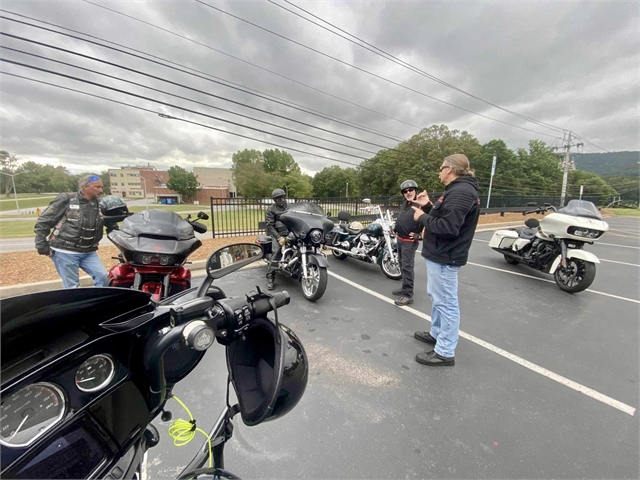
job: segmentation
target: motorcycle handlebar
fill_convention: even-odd
[[[254,317],[263,317],[269,312],[273,310],[273,304],[274,302],[277,309],[290,303],[290,296],[286,290],[281,292],[277,292],[272,295],[272,297],[264,297],[257,299],[252,302]]]

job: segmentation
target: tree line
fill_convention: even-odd
[[[469,158],[479,182],[481,195],[486,195],[489,190],[493,157],[497,158],[491,191],[492,195],[540,196],[560,196],[564,172],[557,167],[563,158],[542,140],[531,140],[527,148],[509,149],[503,140],[495,139],[483,144],[467,131],[452,130],[444,125],[432,125],[393,148],[380,150],[375,156],[363,161],[355,168],[327,167],[312,176],[303,173],[292,155],[284,150],[270,149],[262,151],[245,149],[232,154],[231,173],[239,195],[246,197],[269,197],[274,189],[281,188],[291,197],[312,197],[383,196],[399,194],[399,186],[404,180],[412,179],[429,192],[442,192],[438,174],[443,157],[455,153],[463,153]],[[72,175],[63,167],[27,162],[19,164],[17,156],[0,150],[0,171],[14,176],[16,190],[21,193],[67,192],[76,190],[78,175]],[[583,185],[585,196],[613,197],[622,194],[638,200],[637,181],[631,182],[625,177],[603,178],[593,172],[574,170],[569,172],[567,194],[576,197]],[[174,166],[169,169],[168,187],[189,199],[194,197],[200,189],[197,177],[180,166]],[[12,190],[11,176],[0,175],[0,191],[8,196]],[[105,187],[105,193],[109,193],[109,174],[105,171],[100,173]]]

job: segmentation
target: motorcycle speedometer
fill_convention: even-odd
[[[63,418],[65,411],[65,400],[61,390],[56,385],[42,382],[27,386],[8,396],[3,398],[0,408],[1,413],[0,420],[0,444],[10,447],[22,447],[30,445],[38,438],[48,431]]]
[[[105,354],[100,354],[91,357],[82,363],[76,372],[75,378],[75,382],[78,389],[84,392],[92,392],[100,390],[109,384],[115,375],[115,366],[111,357]]]

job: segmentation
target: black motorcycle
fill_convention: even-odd
[[[402,275],[398,260],[397,245],[397,239],[393,231],[394,223],[389,212],[383,214],[379,206],[366,207],[368,213],[374,213],[378,215],[377,219],[367,226],[359,230],[350,228],[349,223],[351,216],[348,211],[341,211],[337,214],[340,222],[330,234],[327,245],[336,259],[341,260],[351,257],[365,262],[379,265],[383,273],[389,278],[396,280],[401,279]]]
[[[112,267],[108,274],[108,285],[114,287],[131,288],[153,294],[156,300],[168,297],[191,287],[191,271],[184,267],[189,255],[201,246],[202,242],[196,237],[194,232],[206,233],[208,227],[196,220],[192,220],[189,214],[185,219],[172,211],[153,209],[125,217],[119,229],[114,229],[107,234],[109,239],[121,252],[116,258],[120,263]],[[207,220],[208,216],[203,212],[198,212],[197,219]]]
[[[224,446],[233,434],[232,418],[239,412],[245,425],[252,426],[278,418],[293,409],[304,393],[308,377],[307,357],[301,342],[291,330],[278,322],[277,309],[290,301],[287,291],[271,295],[257,290],[237,298],[227,298],[222,290],[212,285],[213,281],[261,258],[263,251],[256,244],[235,244],[216,251],[208,258],[206,279],[199,289],[193,288],[156,304],[146,292],[117,288],[94,288],[51,291],[9,298],[1,303],[2,364],[0,448],[2,478],[69,479],[103,478],[122,479],[141,478],[145,452],[159,443],[159,432],[151,423],[160,413],[166,422],[170,417],[166,403],[173,398],[172,388],[193,370],[216,340],[225,347],[228,373],[239,403],[224,408],[201,448],[178,478],[239,478],[224,470]],[[188,434],[197,428],[193,422],[174,423],[174,433]],[[276,320],[266,317],[273,310]]]
[[[307,300],[314,302],[321,298],[325,292],[328,280],[328,262],[322,251],[325,238],[331,231],[334,225],[329,219],[321,207],[313,203],[298,203],[291,206],[287,212],[281,215],[280,221],[286,225],[290,233],[287,237],[287,242],[281,249],[280,258],[273,258],[272,249],[272,237],[264,235],[258,236],[256,242],[261,245],[265,252],[265,257],[268,262],[277,262],[275,273],[301,281],[303,295]]]

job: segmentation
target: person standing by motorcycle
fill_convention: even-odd
[[[478,184],[473,171],[469,167],[469,160],[464,154],[455,154],[445,158],[440,168],[439,179],[446,187],[442,196],[432,205],[425,190],[419,195],[415,202],[423,205],[424,210],[414,207],[414,219],[421,225],[425,227],[422,254],[426,261],[427,273],[427,292],[432,302],[431,321],[431,328],[429,332],[415,332],[414,337],[419,340],[435,346],[433,350],[416,355],[416,362],[430,366],[453,366],[455,362],[455,352],[459,336],[460,314],[458,296],[458,274],[460,267],[467,263],[468,254],[479,218],[480,202],[478,195]]]
[[[272,238],[272,255],[267,274],[267,289],[272,291],[275,287],[275,270],[277,267],[281,249],[286,243],[286,238],[289,233],[288,228],[280,220],[281,215],[285,213],[288,209],[288,205],[286,199],[286,194],[284,190],[277,188],[272,193],[272,197],[275,203],[269,207],[266,213],[266,234]]]
[[[72,194],[63,193],[54,199],[38,218],[34,227],[36,248],[39,254],[50,256],[63,283],[63,289],[79,287],[79,267],[92,277],[96,287],[107,286],[107,272],[97,253],[98,245],[103,235],[104,223],[98,200],[103,191],[103,183],[99,176],[91,174],[84,176],[78,180],[79,191]]]
[[[411,207],[418,204],[413,203],[417,199],[418,189],[418,184],[413,180],[406,180],[401,184],[400,189],[404,199],[399,212],[395,225],[394,230],[397,236],[398,258],[402,275],[402,287],[393,291],[393,295],[401,295],[394,303],[399,306],[405,306],[413,303],[415,253],[418,247],[423,227],[414,218],[414,211]]]

